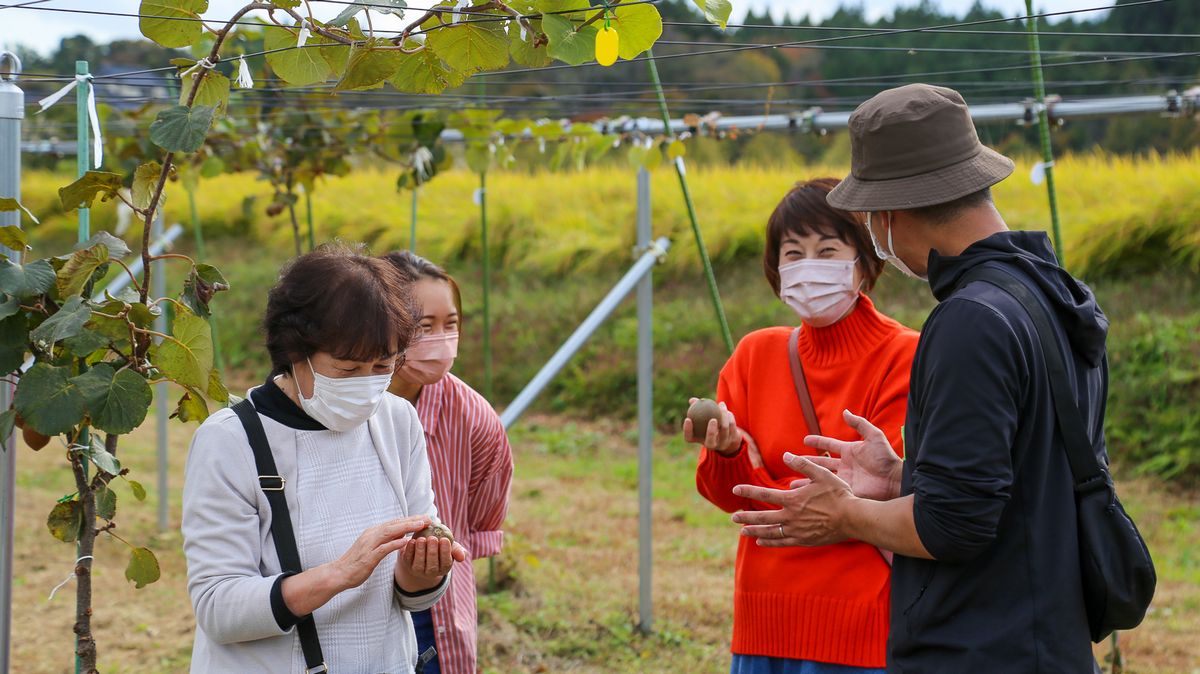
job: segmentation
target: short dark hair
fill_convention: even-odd
[[[381,257],[399,271],[408,283],[414,283],[422,278],[437,280],[445,282],[450,286],[455,306],[459,314],[459,321],[463,320],[462,302],[460,289],[454,278],[438,265],[409,251],[393,251]]]
[[[883,261],[878,259],[865,226],[857,214],[834,208],[825,200],[828,194],[840,181],[834,178],[819,178],[795,184],[777,206],[768,219],[763,265],[766,278],[778,297],[780,293],[779,261],[783,238],[789,233],[801,236],[812,234],[834,237],[854,247],[858,254],[858,265],[863,277],[865,290],[871,290],[883,269]]]
[[[935,225],[945,224],[954,220],[964,212],[992,201],[991,189],[989,187],[946,203],[908,210],[914,218],[927,223]]]
[[[313,252],[300,256],[285,265],[276,284],[269,292],[263,327],[274,374],[288,373],[293,363],[323,351],[345,360],[368,361],[402,353],[414,339],[419,323],[414,314],[409,286],[392,265],[343,245],[324,245]]]

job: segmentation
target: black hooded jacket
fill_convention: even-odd
[[[1035,673],[1093,672],[1094,665],[1082,589],[1071,473],[1056,425],[1046,367],[1030,315],[1012,296],[986,282],[961,283],[964,273],[978,265],[997,265],[1015,274],[1043,302],[1057,329],[1076,396],[1093,437],[1101,438],[1107,388],[1105,345],[1108,322],[1090,290],[1059,267],[1047,236],[1041,232],[1002,232],[977,242],[958,256],[929,255],[929,280],[938,304],[924,327],[913,364],[905,433],[907,447],[901,494],[914,494],[914,520],[920,539],[935,561],[895,556],[888,672]]]

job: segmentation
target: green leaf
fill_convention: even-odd
[[[322,55],[323,48],[295,48],[298,41],[298,30],[280,27],[266,27],[264,31],[264,49],[269,52],[266,56],[267,61],[277,75],[291,85],[304,86],[322,82],[328,79],[331,73],[330,66]],[[283,49],[286,51],[271,51]],[[314,44],[319,43],[313,39]]]
[[[225,162],[218,156],[213,155],[205,158],[200,168],[200,175],[202,178],[211,179],[223,173],[226,167]]]
[[[215,368],[211,371],[207,393],[208,397],[216,402],[223,403],[228,402],[230,395],[227,388],[223,382],[220,373]]]
[[[16,417],[16,409],[8,409],[0,413],[0,451],[3,451],[7,444],[7,439],[12,436]]]
[[[85,413],[85,402],[82,394],[70,379],[70,370],[66,367],[58,367],[43,363],[36,363],[20,378],[13,405],[27,425],[43,435],[52,436],[66,433],[83,420]]]
[[[63,341],[63,345],[73,354],[81,358],[89,358],[97,351],[107,347],[111,340],[105,335],[94,330],[84,328],[80,333]]]
[[[192,391],[188,391],[181,397],[176,410],[172,416],[178,417],[183,422],[198,421],[203,422],[209,415],[208,409],[203,397]]]
[[[111,475],[118,475],[121,470],[120,463],[115,456],[107,451],[103,442],[97,434],[92,434],[90,438],[90,447],[82,453],[97,466],[101,470]]]
[[[140,482],[133,480],[128,480],[128,483],[131,489],[133,496],[140,502],[145,501],[147,494],[146,490]]]
[[[200,87],[192,105],[213,107],[215,118],[224,117],[230,96],[231,81],[226,76],[213,70],[209,72],[201,81]],[[194,75],[187,75],[181,79],[181,94],[179,100],[179,105],[186,105],[195,81]]]
[[[16,314],[20,311],[20,301],[16,298],[5,295],[3,302],[0,302],[0,321]]]
[[[198,18],[209,9],[209,0],[142,0],[142,6],[138,7],[138,28],[142,30],[142,34],[164,47],[187,47],[199,40],[201,29]]]
[[[74,251],[86,250],[101,245],[108,249],[109,258],[122,258],[126,256],[130,253],[130,249],[127,243],[122,239],[104,231],[96,233],[87,240],[76,244],[72,249]]]
[[[542,22],[538,20],[531,20],[530,23],[534,30],[534,34],[527,34],[525,41],[520,38],[520,29],[515,27],[510,32],[510,54],[513,61],[522,66],[532,68],[540,68],[549,65],[553,60],[545,44],[538,47],[534,47],[535,37],[542,32]]]
[[[300,0],[270,0],[271,3],[277,7],[290,9],[299,7],[302,4]]]
[[[728,0],[693,0],[694,4],[705,14],[706,19],[710,22],[718,25],[723,30],[726,28],[728,20],[732,10],[732,3]]]
[[[0,321],[0,373],[11,373],[20,367],[23,363],[27,350],[28,331],[26,317],[21,314],[16,314]]]
[[[335,91],[358,90],[376,88],[396,73],[402,62],[401,53],[397,50],[383,50],[376,47],[391,46],[387,40],[375,39],[368,42],[365,46],[355,47],[352,51],[345,73],[334,88]]]
[[[595,54],[595,39],[597,31],[594,24],[582,28],[577,32],[573,23],[561,15],[548,14],[543,17],[543,27],[549,40],[548,51],[551,56],[570,65],[578,65],[593,59]]]
[[[466,158],[469,168],[476,173],[485,173],[490,169],[492,160],[493,153],[490,144],[485,142],[477,142],[471,144],[468,148],[466,154]]]
[[[143,547],[132,549],[130,560],[125,571],[126,579],[135,583],[136,589],[140,589],[158,580],[161,574],[158,560],[152,551]]]
[[[66,261],[57,274],[57,287],[59,296],[65,297],[77,294],[82,292],[87,282],[100,266],[109,263],[109,252],[106,246],[101,244],[94,247],[74,252]]]
[[[402,18],[407,5],[405,0],[355,0],[327,24],[331,26],[345,27],[358,13],[369,8],[379,13],[395,15]]]
[[[618,54],[621,59],[630,60],[651,48],[662,35],[663,27],[661,15],[653,5],[639,4],[640,5],[618,6],[613,10],[613,22],[616,26],[619,34]]]
[[[431,48],[450,68],[467,73],[505,68],[509,62],[509,48],[508,37],[500,21],[471,21],[445,27],[428,33],[426,39],[427,48]]]
[[[190,312],[179,311],[173,323],[172,330],[175,339],[165,340],[154,349],[153,362],[167,377],[182,385],[198,390],[204,390],[208,384],[209,374],[213,365],[213,348],[210,325],[203,319]]]
[[[425,49],[413,54],[401,54],[400,65],[389,81],[396,90],[403,92],[421,94],[440,94],[448,88],[455,88],[461,86],[465,79],[465,74],[450,68],[430,49]],[[409,42],[409,46],[415,46],[416,42]]]
[[[26,232],[17,226],[9,225],[0,227],[0,244],[14,251],[21,251],[29,249]]]
[[[29,336],[32,342],[41,349],[48,350],[57,342],[76,335],[80,333],[90,318],[92,311],[80,295],[73,295],[57,311],[31,332]]]
[[[171,48],[185,47],[194,44],[201,36],[202,28],[198,19],[208,8],[208,0],[142,0],[139,10],[139,27],[143,35],[164,47]]]
[[[151,388],[143,376],[129,369],[115,370],[111,364],[99,363],[83,374],[72,379],[84,397],[86,409],[94,427],[111,434],[126,434],[138,427],[145,419],[153,397]]]
[[[122,177],[115,173],[94,170],[87,172],[77,180],[67,186],[60,188],[58,192],[64,210],[72,210],[78,208],[91,208],[97,195],[102,194],[101,201],[105,202],[115,197],[122,184]]]
[[[160,177],[162,168],[160,162],[153,161],[138,166],[135,171],[131,189],[131,201],[136,208],[143,209],[149,208],[152,196]]]
[[[676,139],[669,144],[667,148],[667,160],[674,161],[680,157],[684,157],[686,154],[686,147],[683,141]]]
[[[74,499],[56,504],[50,513],[47,520],[47,526],[52,536],[63,542],[72,542],[77,540],[83,524],[83,511],[82,504],[77,500]]]
[[[47,260],[38,260],[25,265],[19,265],[3,258],[0,262],[0,291],[17,298],[23,299],[40,295],[48,291],[54,285],[56,277],[55,271]]]
[[[181,299],[196,315],[207,318],[210,314],[209,305],[214,295],[218,292],[228,290],[230,286],[219,270],[211,265],[200,263],[195,266],[185,281]]]
[[[210,128],[214,117],[214,107],[197,105],[192,108],[177,106],[161,111],[150,127],[150,139],[157,146],[169,152],[180,152],[187,153],[194,152],[201,147]]]
[[[117,503],[117,495],[111,488],[104,486],[97,489],[95,493],[96,513],[97,517],[111,522],[115,518]]]
[[[4,197],[0,199],[0,212],[7,212],[19,210],[23,212],[36,224],[40,224],[39,220],[24,206],[15,198]],[[16,247],[9,246],[11,249]]]

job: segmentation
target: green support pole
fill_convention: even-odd
[[[1045,104],[1045,88],[1037,24],[1037,20],[1034,15],[1033,0],[1026,0],[1027,16],[1026,26],[1029,38],[1029,49],[1031,53],[1031,67],[1036,101],[1038,108],[1038,120],[1039,134],[1045,167],[1044,172],[1048,195],[1054,244],[1061,265],[1066,267],[1065,252],[1063,245],[1058,211],[1053,166],[1054,159],[1049,130],[1049,116]]]
[[[486,183],[486,172],[480,174],[480,189],[482,262],[483,338],[484,366],[484,396],[489,402],[493,400],[491,329],[490,302],[490,255],[488,239]]]
[[[307,220],[308,234],[309,252],[313,251],[316,247],[311,196],[309,189],[305,187],[306,212]]]
[[[190,216],[194,237],[197,259],[202,261],[207,259],[205,244],[197,206],[193,190],[187,190],[188,201]],[[223,375],[223,362],[218,331],[217,318],[216,314],[211,314],[208,318],[214,347],[214,364],[217,371]]]
[[[88,94],[90,82],[84,80],[79,80],[76,87],[77,127],[77,177],[83,177],[85,173],[91,169],[90,136],[90,126],[88,114]],[[78,242],[84,242],[90,238],[90,210],[86,208],[78,208]],[[76,64],[76,75],[89,75],[89,63],[85,60],[78,60]],[[85,427],[77,438],[77,445],[90,446],[90,435]],[[78,655],[79,640],[75,638],[75,674],[81,674],[81,661]],[[88,463],[85,458],[82,463],[85,480],[89,477]],[[77,559],[80,555],[80,551],[77,543]]]
[[[410,243],[410,252],[416,253],[417,212],[418,202],[418,187],[414,185],[412,190],[411,205]]]
[[[683,162],[681,157],[674,163],[694,236],[701,259],[711,299],[720,328],[721,334],[728,351],[732,353],[734,344],[707,249],[699,225],[694,205],[687,180]],[[652,50],[647,50],[649,74],[656,90],[665,133],[669,138],[674,136],[670,127],[671,120]]]

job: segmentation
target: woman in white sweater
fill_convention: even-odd
[[[412,537],[437,519],[422,428],[411,403],[385,393],[395,366],[415,334],[416,323],[404,280],[385,262],[341,249],[324,249],[293,260],[270,292],[264,326],[273,373],[264,384],[251,390],[245,407],[219,410],[207,419],[194,435],[187,463],[182,526],[191,598],[197,621],[191,671],[197,673],[276,673],[398,674],[413,672],[418,658],[410,612],[429,608],[444,594],[453,561],[465,559],[465,550],[443,537]],[[273,511],[289,515],[274,523]]]

